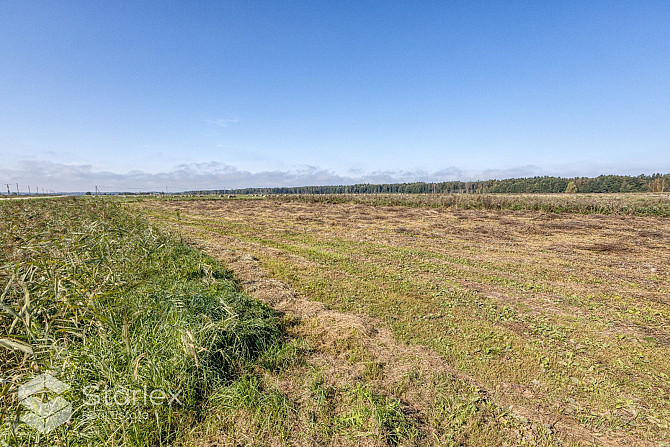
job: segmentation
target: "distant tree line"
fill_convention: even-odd
[[[614,193],[639,192],[670,192],[670,174],[654,174],[652,175],[627,176],[605,175],[593,178],[581,177],[569,178],[542,176],[527,178],[498,179],[471,182],[453,181],[429,183],[423,182],[383,184],[363,184],[328,186],[274,187],[270,188],[252,188],[193,191],[189,193],[208,194],[393,194],[413,194],[448,193],[465,194],[488,193]]]

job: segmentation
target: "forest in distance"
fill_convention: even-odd
[[[226,189],[189,191],[196,194],[368,194],[372,193],[387,194],[391,193],[410,194],[426,194],[430,193],[447,194],[470,193],[609,193],[665,192],[670,190],[670,174],[658,174],[630,176],[614,175],[602,175],[594,178],[582,177],[571,178],[544,176],[476,181],[417,182],[407,183],[338,185]]]

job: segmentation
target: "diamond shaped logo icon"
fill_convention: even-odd
[[[35,429],[41,433],[45,434],[68,421],[72,414],[72,407],[70,402],[59,396],[45,402],[41,398],[34,396],[38,394],[45,394],[48,392],[60,394],[69,389],[68,385],[58,380],[49,374],[45,373],[40,375],[18,388],[18,398],[21,405],[29,411],[21,416],[20,420]]]

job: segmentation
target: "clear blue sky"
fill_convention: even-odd
[[[447,179],[546,174],[573,175],[670,172],[670,2],[549,2],[279,1],[257,2],[40,2],[0,0],[0,182],[49,183],[51,188],[89,190],[96,182],[106,187],[150,187],[157,183],[171,188],[249,186],[386,179]]]

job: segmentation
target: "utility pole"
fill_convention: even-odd
[[[30,187],[28,184],[28,188],[29,196],[31,194]]]
[[[10,195],[11,195],[10,190],[10,184],[5,184],[7,187],[7,192],[8,190],[7,194]]]
[[[20,184],[16,183],[16,190],[18,196],[19,194],[19,185]]]

